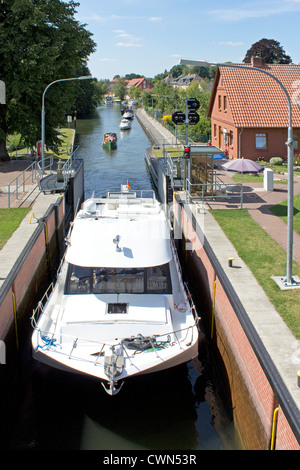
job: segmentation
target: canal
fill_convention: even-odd
[[[112,397],[106,394],[99,381],[93,378],[68,374],[32,362],[29,344],[23,358],[21,383],[15,393],[10,435],[7,447],[12,450],[26,449],[39,450],[223,450],[238,450],[235,438],[234,427],[218,382],[216,372],[204,340],[199,347],[199,359],[169,370],[141,378],[132,378],[127,381],[119,395]],[[119,125],[121,116],[119,104],[108,108],[100,107],[91,118],[77,121],[77,139],[80,146],[79,155],[84,161],[85,177],[85,197],[104,195],[107,189],[117,189],[128,181],[132,189],[152,189],[151,181],[144,158],[145,149],[152,145],[135,118],[129,131],[119,131]],[[101,147],[104,132],[115,132],[119,135],[117,149],[109,151]]]

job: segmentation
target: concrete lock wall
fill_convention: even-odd
[[[57,203],[50,206],[43,219],[39,220],[37,227],[20,255],[1,288],[0,295],[0,340],[5,346],[5,365],[0,366],[0,375],[2,406],[4,406],[6,394],[18,368],[18,361],[20,352],[31,330],[30,325],[30,318],[32,314],[32,309],[40,299],[44,291],[50,283],[52,275],[56,270],[60,259],[63,253],[64,223],[65,212],[64,197],[58,197]]]
[[[280,380],[272,379],[272,365],[268,361],[255,330],[247,320],[247,315],[209,244],[204,234],[198,226],[189,206],[183,203],[177,195],[174,199],[175,232],[179,233],[179,226],[182,233],[182,238],[178,243],[180,255],[186,272],[197,308],[205,326],[207,337],[210,342],[218,367],[232,412],[236,430],[243,447],[248,450],[269,450],[271,445],[274,411],[278,408],[277,416],[275,449],[294,450],[299,450],[299,436],[295,430],[292,413],[287,405],[289,398],[280,388]]]

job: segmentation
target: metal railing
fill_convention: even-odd
[[[58,162],[54,159],[54,155],[50,155],[50,156],[44,159],[44,161],[40,160],[37,163],[38,179],[39,183],[45,176],[45,170],[51,173],[55,173],[58,171],[56,163]],[[69,157],[65,162],[60,170],[62,173],[62,177],[65,186],[67,184],[72,174],[73,166],[77,156],[77,152],[79,147],[77,146]],[[57,160],[62,163],[65,160]]]
[[[238,197],[242,206],[243,192],[243,184],[227,184],[216,180],[212,183],[191,183],[187,177],[185,183],[185,189],[187,196],[188,203],[194,201],[192,200],[202,201],[202,204],[205,200],[212,199],[220,199]],[[197,192],[197,194],[192,194],[193,187]],[[237,186],[238,190],[234,192],[233,188],[236,188]]]
[[[8,184],[8,208],[10,208],[11,198],[14,194],[17,201],[18,199],[21,187],[24,193],[26,188],[26,184],[30,178],[33,185],[35,179],[37,180],[37,162],[34,162],[30,165]],[[30,193],[27,197],[33,192],[38,185],[38,181]],[[15,190],[11,188],[15,186]],[[29,175],[25,175],[29,172]]]

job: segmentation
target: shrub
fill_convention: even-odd
[[[273,157],[272,159],[271,157],[269,164],[270,162],[271,167],[272,165],[276,165],[278,166],[283,164],[283,159],[279,157]]]

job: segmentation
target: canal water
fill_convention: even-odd
[[[25,359],[22,380],[14,398],[15,403],[8,448],[15,450],[23,449],[42,450],[140,450],[238,450],[234,435],[234,427],[217,380],[217,376],[204,340],[199,347],[199,359],[169,370],[146,376],[128,379],[119,395],[112,397],[106,394],[99,381],[90,377],[69,374],[46,368],[30,359],[30,344]],[[77,121],[77,139],[80,146],[79,155],[84,161],[85,177],[85,197],[104,195],[107,189],[119,189],[121,184],[128,182],[133,189],[153,189],[144,158],[145,150],[151,143],[135,118],[129,131],[119,131],[119,125],[121,116],[119,104],[109,108],[100,107],[91,118]],[[101,146],[104,132],[117,132],[118,144],[115,150],[106,150]]]

